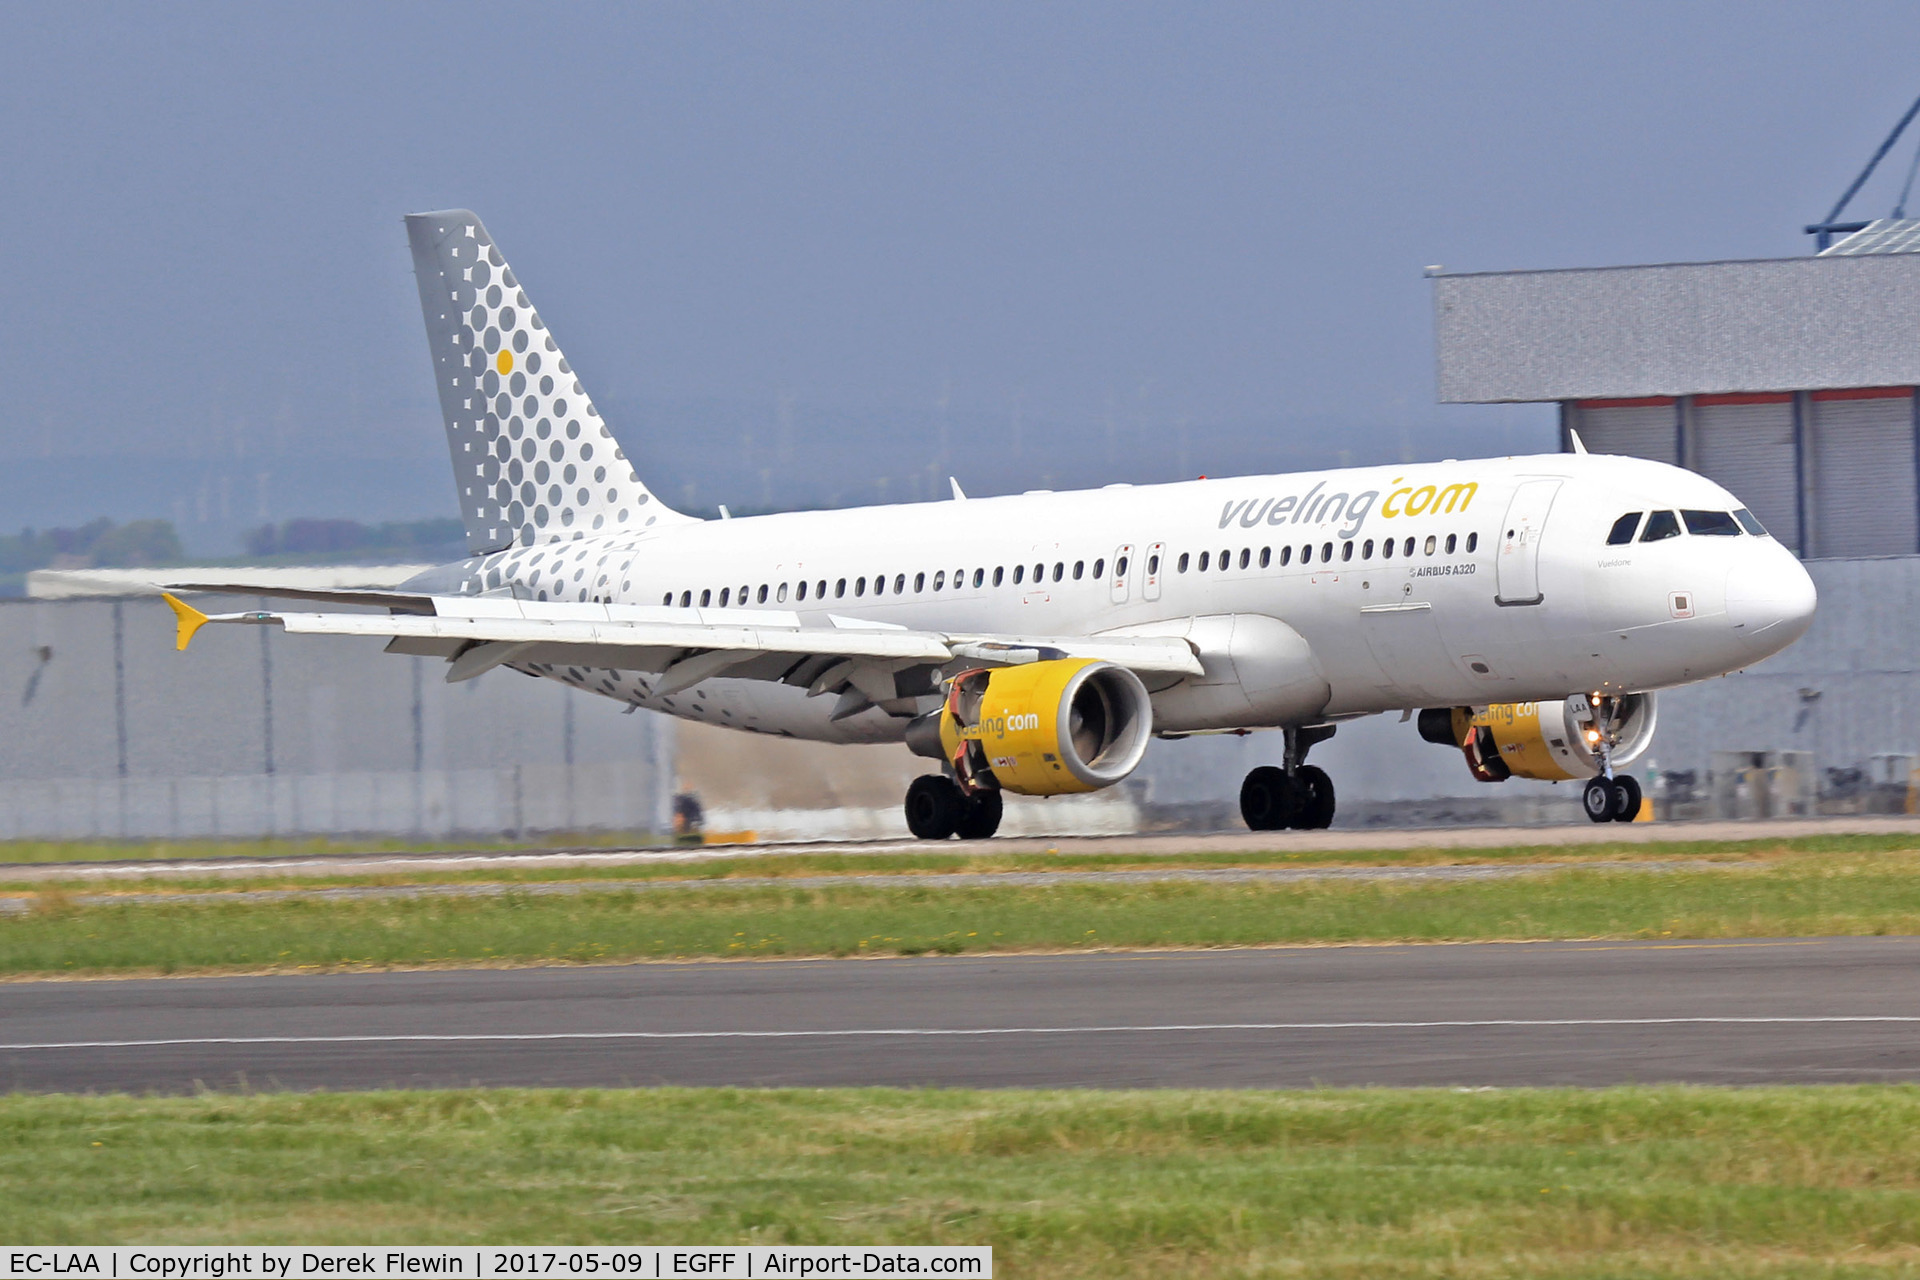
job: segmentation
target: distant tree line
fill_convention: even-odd
[[[138,567],[177,564],[185,559],[183,548],[170,520],[138,520],[118,525],[105,517],[75,528],[24,529],[16,536],[0,536],[0,574],[17,575],[43,568]]]
[[[458,557],[465,532],[461,520],[445,518],[369,525],[349,520],[298,519],[261,526],[247,533],[245,543],[248,554],[255,557],[309,556],[407,556],[414,553],[428,558]]]

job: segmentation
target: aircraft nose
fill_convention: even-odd
[[[1733,567],[1729,573],[1726,592],[1728,621],[1747,646],[1763,656],[1780,651],[1804,635],[1810,626],[1817,608],[1817,589],[1799,559],[1776,544],[1765,549],[1765,553]]]

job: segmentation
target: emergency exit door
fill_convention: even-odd
[[[1501,532],[1501,541],[1496,564],[1496,603],[1506,607],[1539,604],[1543,598],[1539,583],[1538,565],[1540,539],[1552,504],[1563,481],[1554,478],[1522,481],[1510,502]]]

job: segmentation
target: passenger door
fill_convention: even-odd
[[[1496,565],[1496,603],[1503,606],[1537,605],[1543,598],[1539,583],[1538,567],[1540,538],[1551,507],[1562,481],[1555,479],[1524,480],[1516,490],[1506,513]]]

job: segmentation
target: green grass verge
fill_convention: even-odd
[[[587,962],[694,957],[865,955],[1092,948],[1205,947],[1292,943],[1550,938],[1695,938],[1920,933],[1920,864],[1905,854],[1845,858],[1805,857],[1687,871],[1575,869],[1492,880],[1307,881],[1239,884],[1174,882],[952,887],[914,885],[714,886],[690,890],[598,889],[574,894],[282,900],[78,905],[57,890],[44,892],[31,912],[0,918],[0,975],[494,963]]]
[[[397,838],[340,839],[319,837],[272,839],[97,840],[74,841],[0,840],[0,864],[36,864],[70,862],[113,862],[131,860],[306,856],[316,854],[395,853],[431,853],[447,851],[447,842]],[[550,833],[525,840],[476,840],[460,844],[460,850],[502,851],[552,848],[630,848],[650,846],[654,838],[643,832],[596,832],[556,836]]]
[[[1920,1089],[1889,1087],[1733,1090],[1190,1092],[1127,1093],[840,1090],[487,1091],[325,1095],[0,1098],[0,1239],[40,1243],[589,1243],[990,1243],[1000,1276],[1684,1277],[1912,1276],[1920,1256]]]

